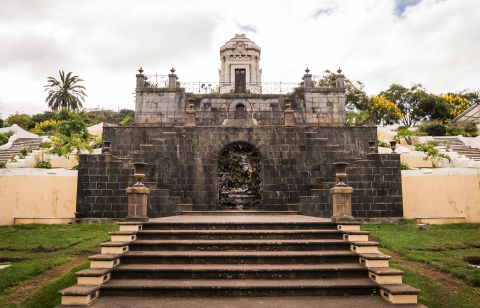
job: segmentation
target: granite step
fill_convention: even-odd
[[[295,264],[322,264],[333,263],[337,264],[346,263],[359,263],[359,255],[349,250],[341,251],[130,251],[121,255],[121,263],[124,264]]]
[[[358,263],[355,264],[257,264],[183,264],[121,264],[111,270],[112,279],[322,279],[345,278],[369,278],[369,269]]]
[[[170,250],[175,251],[231,251],[238,250],[261,251],[313,251],[336,250],[350,250],[350,244],[346,240],[341,239],[310,239],[300,240],[296,239],[288,240],[283,239],[281,240],[137,240],[130,243],[130,251],[166,251]]]
[[[275,239],[342,239],[343,232],[339,230],[305,230],[147,230],[137,233],[137,240],[152,239],[159,239],[172,240],[176,239],[207,240],[238,240],[247,239],[252,240]]]
[[[350,295],[370,295],[379,292],[380,285],[367,278],[357,278],[355,279],[251,279],[150,279],[138,280],[118,279],[110,280],[101,285],[100,292],[101,296],[136,296],[140,297],[147,296],[175,296],[179,297],[190,296],[220,296],[224,297],[233,296],[341,296],[347,293]]]
[[[173,222],[165,223],[149,222],[143,224],[143,230],[303,230],[307,229],[318,230],[337,230],[337,224],[332,222],[254,222],[256,221],[248,222],[220,222],[222,221],[214,222],[195,222]],[[354,222],[342,222],[342,224],[351,225],[359,225],[362,223]]]

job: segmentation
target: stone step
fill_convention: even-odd
[[[235,216],[254,215],[258,216],[259,215],[297,215],[297,211],[189,211],[187,212],[182,212],[182,215],[191,215],[214,216],[230,216],[234,215]]]
[[[378,284],[367,278],[358,278],[356,279],[292,279],[270,280],[257,279],[253,280],[243,279],[195,279],[191,280],[185,279],[146,279],[142,281],[122,279],[108,281],[102,285],[100,292],[101,296],[136,296],[140,297],[147,296],[177,296],[181,297],[188,296],[256,296],[322,296],[365,295],[378,294],[379,289],[383,290],[384,286]],[[405,292],[416,292],[402,285],[389,285],[388,291],[394,290],[397,293],[401,290]],[[390,297],[395,295],[389,292]]]
[[[224,222],[220,221],[216,222],[197,222],[194,221],[190,222],[170,222],[166,223],[150,222],[143,224],[143,229],[146,230],[222,230],[294,230],[317,229],[325,230],[330,229],[337,229],[337,224],[333,222],[277,222],[273,221],[259,222],[254,221],[244,222]],[[349,225],[359,225],[362,223],[356,222],[342,222],[342,224]]]
[[[204,240],[243,240],[286,239],[343,239],[343,232],[339,230],[313,230],[308,230],[148,230],[137,232],[137,240],[152,239],[179,240],[179,239]]]
[[[323,239],[321,240],[232,240],[180,240],[136,240],[130,243],[129,251],[220,251],[229,251],[238,250],[242,251],[246,250],[251,251],[324,251],[350,250],[350,243],[341,239]]]
[[[369,271],[365,266],[359,264],[280,264],[282,265],[262,264],[258,265],[254,264],[200,264],[196,265],[178,264],[122,264],[111,270],[112,279],[323,279],[346,278],[368,278]]]
[[[341,251],[242,251],[130,251],[121,255],[121,263],[124,264],[293,264],[297,263],[308,264],[322,264],[333,263],[337,264],[346,263],[360,263],[359,254],[353,252],[349,250],[343,250]],[[372,265],[375,267],[389,267],[381,265]],[[90,261],[95,259],[89,256]],[[370,261],[364,258],[365,262]],[[102,255],[97,255],[98,258]]]

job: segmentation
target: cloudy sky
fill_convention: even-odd
[[[106,109],[134,108],[133,97],[136,70],[142,66],[147,74],[166,74],[173,65],[181,81],[218,81],[219,47],[238,33],[243,33],[262,48],[261,65],[263,69],[262,81],[299,82],[307,65],[314,74],[321,75],[324,70],[342,68],[348,79],[364,81],[368,94],[376,94],[393,83],[408,85],[421,82],[432,93],[454,92],[468,88],[480,89],[480,0],[396,0],[238,1],[196,1],[50,0],[0,0],[0,112],[4,119],[16,112],[33,114],[46,110],[44,86],[48,76],[58,77],[58,70],[71,71],[83,79],[88,95],[84,107],[89,108],[102,107]]]

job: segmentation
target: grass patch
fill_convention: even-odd
[[[392,251],[395,251],[403,254],[406,260],[422,262],[442,271],[453,274],[457,277],[466,281],[475,287],[480,285],[480,269],[473,266],[465,261],[470,257],[480,256],[480,230],[476,224],[428,225],[435,230],[429,231],[420,231],[417,225],[411,225],[382,224],[380,225],[362,225],[362,230],[370,231],[372,236],[379,239],[382,246]]]
[[[11,293],[10,287],[22,284],[44,272],[49,269],[71,262],[70,256],[90,252],[100,243],[107,241],[110,237],[107,231],[117,231],[120,227],[113,225],[53,225],[31,224],[22,224],[13,226],[0,226],[0,262],[12,262],[12,266],[0,270],[0,306],[9,307],[5,305],[6,296]]]
[[[61,297],[57,292],[61,290],[77,284],[77,278],[74,273],[90,267],[90,263],[91,262],[87,261],[82,264],[75,267],[63,275],[58,279],[52,281],[42,287],[33,295],[29,297],[23,302],[21,306],[27,308],[49,308],[54,307],[61,304]]]
[[[436,283],[426,276],[421,274],[419,270],[406,268],[402,267],[398,265],[392,264],[391,267],[404,271],[403,282],[404,283],[421,290],[421,292],[418,296],[418,302],[430,308],[442,308],[446,307],[467,308],[473,308],[478,306],[469,303],[460,297],[458,294],[450,292],[444,287]]]

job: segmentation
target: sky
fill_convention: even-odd
[[[33,114],[47,110],[45,86],[49,76],[58,78],[60,69],[83,78],[87,96],[83,108],[134,109],[135,75],[141,66],[148,75],[166,75],[173,66],[179,79],[184,82],[218,82],[219,48],[236,34],[243,33],[262,48],[260,66],[263,70],[262,82],[300,82],[307,66],[315,76],[326,70],[337,70],[340,66],[347,78],[365,83],[365,89],[370,96],[386,89],[393,83],[410,86],[414,83],[422,83],[430,93],[438,94],[469,89],[480,89],[480,0],[373,0],[261,1],[222,1],[98,0],[0,0],[0,116],[4,119],[15,112]]]

